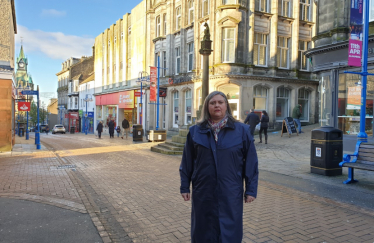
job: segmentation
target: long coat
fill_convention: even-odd
[[[114,133],[115,125],[114,121],[110,121],[108,125],[109,129],[109,133],[111,134]]]
[[[264,128],[268,128],[269,121],[269,117],[263,114],[261,118],[261,122],[260,120],[261,124],[260,127]]]
[[[215,142],[214,135],[212,131],[207,124],[195,125],[190,128],[185,145],[180,170],[181,182],[180,193],[190,193],[190,184],[192,181],[192,202],[191,225],[191,241],[198,243],[212,242],[233,243],[241,243],[243,232],[243,208],[244,194],[257,197],[258,175],[258,165],[257,154],[253,143],[253,139],[250,134],[248,125],[237,122],[232,122],[229,120],[226,125],[218,134],[218,143]],[[244,179],[246,187],[244,192],[243,185]]]
[[[100,134],[102,132],[103,128],[103,124],[101,123],[100,122],[97,126],[97,130]]]

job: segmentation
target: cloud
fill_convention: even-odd
[[[66,35],[61,32],[47,32],[40,30],[31,30],[19,24],[17,27],[18,28],[16,42],[19,46],[20,42],[20,37],[23,37],[23,44],[26,54],[31,52],[39,54],[44,54],[50,58],[55,59],[65,60],[71,57],[80,57],[84,55],[92,55],[92,47],[94,44],[94,38],[90,38],[71,35]]]
[[[41,15],[43,17],[62,17],[66,15],[66,12],[64,11],[60,11],[53,9],[43,9]]]

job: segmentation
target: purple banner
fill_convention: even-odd
[[[357,66],[357,67],[361,66],[362,52],[362,41],[363,33],[362,35],[363,27],[363,0],[351,0],[350,26],[350,33],[348,51],[348,65],[351,66]]]

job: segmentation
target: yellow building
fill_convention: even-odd
[[[14,61],[15,51],[15,35],[17,32],[17,28],[15,11],[14,0],[9,1],[0,1],[0,11],[2,15],[0,18],[0,91],[0,152],[11,151],[14,143],[15,113],[15,101],[16,95],[15,84]]]

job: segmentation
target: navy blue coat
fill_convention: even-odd
[[[214,242],[231,243],[241,243],[243,234],[243,208],[244,194],[257,197],[258,175],[258,164],[257,155],[252,137],[249,131],[249,126],[238,122],[233,122],[229,120],[226,125],[218,134],[218,143],[215,142],[213,133],[207,124],[195,125],[190,128],[184,150],[180,168],[181,184],[180,193],[190,193],[190,184],[192,181],[192,202],[191,225],[191,241],[198,243]],[[243,188],[243,180],[245,180],[245,192]]]

